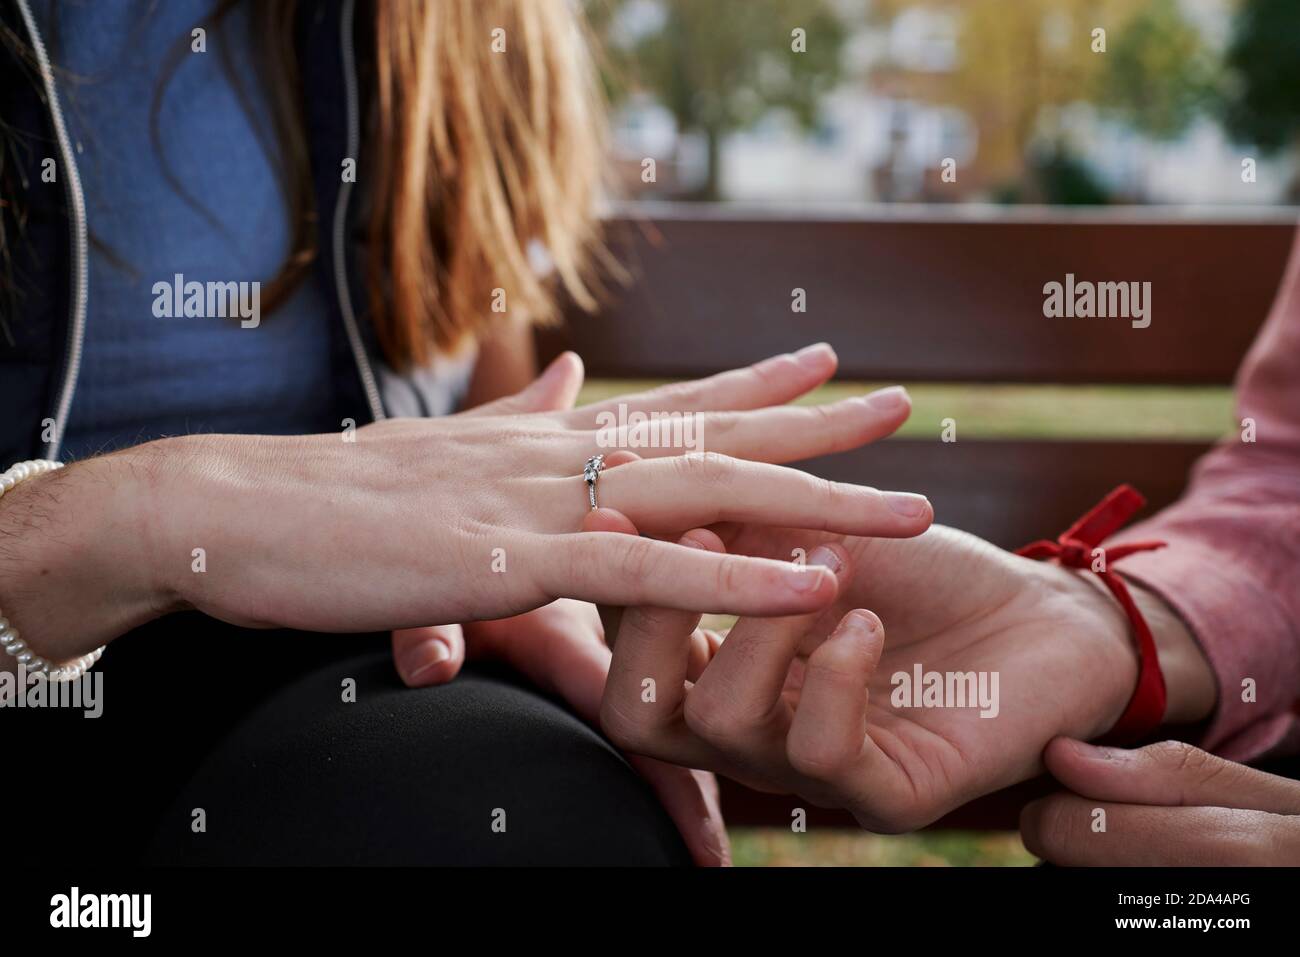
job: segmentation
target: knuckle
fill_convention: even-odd
[[[734,471],[734,460],[717,452],[705,451],[707,452],[694,452],[676,457],[674,461],[682,476],[689,481],[710,486],[717,486],[727,481]]]
[[[850,444],[842,433],[841,420],[833,406],[822,404],[811,406],[813,420],[812,427],[819,434],[829,437],[830,443],[828,451],[835,452],[845,450]]]
[[[697,685],[693,693],[688,695],[684,709],[684,716],[688,728],[703,740],[717,744],[724,744],[738,741],[744,737],[750,726],[743,716],[721,695],[709,690],[708,686]]]
[[[799,365],[793,354],[783,354],[754,364],[749,367],[747,371],[753,380],[762,388],[775,387],[781,384],[787,376],[798,371]]]
[[[572,587],[583,588],[589,579],[597,557],[597,543],[588,537],[569,540],[568,547],[563,550],[563,558],[559,563],[564,572],[564,580]],[[552,581],[549,591],[557,591],[556,582]]]
[[[836,688],[855,687],[863,688],[864,675],[849,654],[814,654],[805,664],[804,679],[805,687],[813,683],[828,685]]]
[[[639,584],[654,576],[658,567],[659,559],[643,539],[628,539],[623,550],[617,559],[616,568],[621,581],[626,583]]]
[[[820,504],[819,513],[824,516],[830,516],[842,511],[844,498],[842,486],[835,482],[821,477],[809,475],[812,495]]]
[[[1039,814],[1036,826],[1036,853],[1049,860],[1072,859],[1079,839],[1078,808],[1073,800],[1058,798],[1047,799]]]
[[[679,635],[682,631],[681,622],[681,613],[674,610],[648,606],[639,606],[624,615],[620,627],[621,637],[629,637],[653,640]]]
[[[716,412],[708,414],[705,420],[710,434],[713,438],[714,443],[733,434],[746,420],[742,413],[728,412]]]

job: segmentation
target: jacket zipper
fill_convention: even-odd
[[[342,181],[337,199],[333,222],[333,255],[337,296],[349,342],[373,419],[378,422],[386,417],[375,376],[361,338],[353,306],[346,268],[346,225],[348,209],[353,183],[348,181]],[[355,0],[344,0],[341,16],[341,35],[348,122],[347,156],[357,161],[359,147],[359,107],[353,43],[353,23]]]
[[[43,458],[56,459],[61,446],[78,378],[84,344],[88,297],[88,246],[84,192],[65,122],[53,70],[43,41],[27,0],[15,0],[29,34],[47,98],[65,171],[73,255],[71,288],[72,303],[62,381],[51,438],[45,445]],[[333,241],[336,290],[349,342],[372,416],[375,422],[386,418],[373,370],[364,349],[354,311],[347,276],[345,255],[346,223],[352,183],[342,182],[334,216]],[[352,32],[355,0],[343,0],[341,27],[348,119],[348,155],[355,159],[359,148],[359,109]]]
[[[52,65],[27,0],[17,0],[17,6],[29,34],[47,98],[64,168],[65,184],[69,205],[72,248],[71,308],[62,384],[54,418],[54,428],[50,439],[45,445],[44,458],[57,459],[64,434],[79,372],[84,342],[88,295],[88,249],[85,200],[78,169],[65,123]]]

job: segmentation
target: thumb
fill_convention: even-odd
[[[484,404],[464,414],[473,416],[494,415],[512,415],[556,411],[567,411],[573,407],[584,380],[584,369],[582,361],[578,355],[570,351],[563,353],[551,362],[538,378],[518,393]]]
[[[392,632],[392,649],[395,666],[404,683],[411,687],[424,687],[448,682],[457,675],[465,660],[465,644],[462,626],[457,624],[397,630]]]
[[[1226,760],[1182,742],[1166,741],[1134,750],[1096,746],[1066,738],[1056,738],[1048,744],[1043,760],[1054,777],[1073,792],[1098,801],[1167,806],[1206,806],[1258,810],[1281,814],[1300,814],[1300,784]]]

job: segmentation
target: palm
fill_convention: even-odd
[[[869,688],[867,736],[891,760],[880,762],[855,810],[864,825],[883,830],[919,827],[972,798],[1037,774],[1043,747],[1054,735],[1096,736],[1115,720],[1136,675],[1122,620],[1095,588],[1070,571],[1016,557],[970,535],[938,526],[911,540],[839,538],[851,557],[851,579],[832,607],[810,622],[800,652],[809,655],[848,610],[867,607],[885,623],[885,648]],[[895,708],[891,703],[894,674],[912,675],[917,664],[927,673],[998,673],[998,715],[981,719],[978,708]],[[800,530],[724,529],[729,550],[788,559],[795,549],[809,550],[830,537]],[[790,670],[786,697],[797,704],[802,675],[802,657]]]

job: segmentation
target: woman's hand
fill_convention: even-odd
[[[1051,742],[1043,757],[1049,771],[1073,793],[1058,794],[1029,804],[1021,814],[1021,834],[1028,850],[1059,866],[1300,866],[1300,783],[1236,764],[1180,742],[1169,741],[1134,750],[1098,747],[1061,737]]]
[[[660,541],[578,531],[589,509],[581,468],[589,455],[624,444],[627,436],[597,432],[598,412],[619,404],[644,413],[697,413],[696,425],[710,452],[684,455],[675,448],[642,448],[643,459],[601,474],[597,495],[653,535],[720,520],[828,526],[839,533],[914,536],[929,525],[930,509],[923,497],[824,482],[802,472],[766,464],[836,451],[889,433],[906,417],[906,402],[885,409],[856,398],[818,409],[785,407],[723,412],[699,412],[784,401],[825,377],[825,355],[815,352],[813,366],[790,356],[741,372],[567,412],[507,415],[511,402],[437,420],[390,420],[358,430],[353,444],[333,435],[286,439],[190,438],[198,463],[182,472],[192,506],[176,511],[166,537],[187,565],[169,579],[188,604],[226,621],[318,631],[366,631],[507,617],[564,597],[619,604],[646,602],[756,614],[788,614],[823,606],[835,594],[832,576],[801,574],[784,561],[703,554]],[[533,388],[576,388],[582,371],[575,355],[559,358]],[[187,557],[196,546],[207,549],[207,574],[190,574]]]
[[[535,399],[516,396],[463,415],[434,420],[391,420],[339,435],[295,437],[195,436],[163,440],[128,452],[140,528],[131,530],[146,564],[129,570],[132,588],[145,587],[149,609],[194,608],[235,624],[337,632],[360,632],[507,617],[566,596],[619,604],[648,603],[758,614],[784,614],[822,607],[835,596],[832,576],[800,573],[787,562],[705,554],[660,541],[577,531],[589,509],[581,469],[590,455],[628,443],[627,433],[599,429],[605,412],[689,414],[709,453],[685,455],[675,448],[640,448],[644,460],[604,473],[599,482],[599,499],[622,509],[648,532],[671,531],[717,520],[811,524],[859,534],[913,535],[929,525],[930,508],[923,498],[834,484],[770,464],[848,448],[892,432],[908,413],[906,398],[890,392],[814,408],[775,407],[825,381],[834,369],[834,355],[825,346],[738,371],[571,411],[516,414]],[[108,638],[97,615],[66,612],[67,591],[46,587],[33,574],[10,590],[11,618],[35,650],[53,661],[85,652]],[[577,393],[581,363],[570,353],[557,360],[529,391],[550,396]],[[58,475],[63,489],[91,471],[75,464]],[[37,494],[46,477],[31,482]]]
[[[642,608],[623,611],[601,721],[613,740],[628,750],[727,774],[758,788],[797,793],[819,804],[849,808],[863,826],[875,831],[903,831],[921,827],[975,797],[1036,775],[1045,743],[1059,734],[1090,738],[1108,730],[1123,710],[1136,680],[1136,656],[1124,614],[1106,593],[1073,571],[1016,557],[971,536],[939,526],[910,541],[835,537],[806,531],[723,526],[713,532],[692,533],[697,547],[787,557],[797,550],[813,564],[837,568],[838,598],[826,609],[803,616],[739,621],[713,656],[708,636],[694,631],[698,618],[686,612]],[[1170,687],[1171,720],[1197,721],[1212,708],[1214,691],[1207,664],[1175,617],[1142,592]],[[913,707],[913,700],[892,701],[902,674],[910,683],[918,666],[927,673],[999,680],[992,707]],[[653,680],[654,700],[645,700],[646,681]]]

